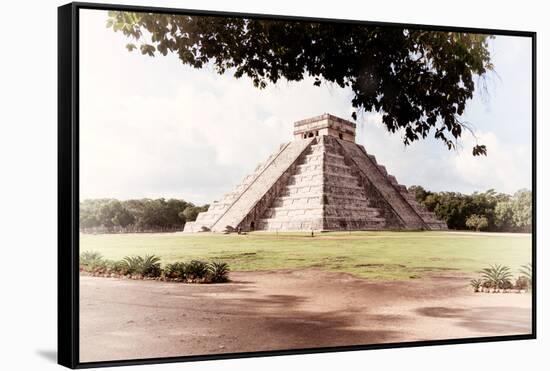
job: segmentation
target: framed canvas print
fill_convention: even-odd
[[[79,3],[59,7],[59,235],[59,363],[71,368],[509,340],[534,339],[536,334],[535,167],[536,104],[535,33],[531,32],[219,12]]]

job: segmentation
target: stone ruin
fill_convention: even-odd
[[[195,221],[186,223],[184,232],[212,231],[216,232],[261,230],[266,231],[328,231],[373,230],[447,230],[446,224],[418,203],[413,195],[371,155],[367,153],[364,147],[355,143],[356,124],[329,114],[319,116],[299,121],[294,124],[294,140],[283,145],[251,174],[246,177],[232,192],[228,193],[219,201],[212,203],[208,211],[200,213]]]

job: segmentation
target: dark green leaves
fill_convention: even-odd
[[[142,54],[152,56],[158,51],[163,55],[173,52],[177,54],[182,63],[198,69],[210,63],[219,74],[230,70],[236,78],[248,76],[255,87],[262,88],[283,78],[289,81],[299,81],[309,75],[314,79],[313,84],[318,87],[324,81],[351,88],[353,95],[351,103],[355,110],[351,116],[355,120],[359,111],[374,111],[382,113],[383,123],[390,132],[403,134],[405,145],[425,138],[431,133],[449,149],[455,148],[464,126],[459,120],[474,90],[474,76],[482,76],[493,68],[487,46],[490,36],[465,33],[429,31],[337,23],[293,22],[223,17],[185,16],[123,12],[110,12],[107,26],[137,41],[141,40],[145,30],[151,42],[141,42],[139,47]],[[473,148],[473,155],[486,155],[486,146],[479,145]]]
[[[143,44],[140,46],[140,50],[143,55],[148,55],[152,57],[154,57],[154,52],[155,54],[156,49],[154,46],[147,44]]]
[[[477,145],[473,147],[472,153],[474,156],[478,156],[482,155],[486,156],[487,154],[487,149],[485,145]]]

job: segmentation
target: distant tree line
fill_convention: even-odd
[[[419,186],[410,186],[409,191],[413,192],[418,202],[422,204],[430,211],[434,212],[439,218],[447,223],[448,228],[461,230],[466,229],[481,231],[510,232],[531,232],[532,226],[532,192],[524,189],[518,191],[512,195],[496,192],[492,189],[485,192],[476,192],[470,195],[454,192],[430,192]]]
[[[209,205],[198,206],[183,200],[158,198],[160,199],[136,199],[121,201],[114,199],[88,199],[80,202],[80,231],[87,233],[117,233],[140,232],[162,232],[182,230],[186,222],[195,220],[199,212],[208,210]]]
[[[480,231],[509,232],[531,232],[532,226],[532,192],[528,190],[520,190],[511,195],[490,190],[483,192],[476,192],[469,195],[456,192],[432,192],[425,189],[421,186],[410,186],[409,191],[413,193],[417,201],[436,214],[437,217],[447,223],[448,228],[458,230],[470,229]],[[195,221],[199,213],[208,210],[209,205],[198,206],[183,200],[158,198],[160,199],[137,199],[121,201],[114,199],[88,199],[80,202],[80,231],[88,233],[166,232],[182,230],[187,221]]]

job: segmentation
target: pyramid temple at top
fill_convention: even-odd
[[[208,211],[200,213],[195,221],[185,224],[184,232],[212,231],[216,232],[237,230],[246,231],[256,230],[277,231],[329,231],[411,229],[436,230],[447,229],[446,224],[415,201],[415,197],[377,162],[374,156],[367,153],[364,147],[355,143],[355,124],[329,114],[319,116],[299,121],[294,124],[294,140],[280,146],[279,150],[262,163],[231,192],[226,194],[221,200],[211,204]]]

